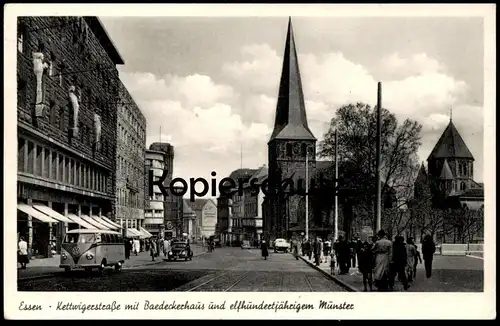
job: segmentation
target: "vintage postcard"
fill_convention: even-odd
[[[94,5],[5,5],[4,242],[4,306],[6,319],[402,319],[496,319],[495,88],[495,5]]]

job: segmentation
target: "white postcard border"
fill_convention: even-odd
[[[458,5],[267,5],[198,5],[94,4],[90,5],[48,4],[7,4],[5,8],[4,60],[5,64],[4,87],[5,94],[4,137],[4,301],[5,317],[9,319],[58,319],[62,318],[145,319],[272,319],[276,318],[309,319],[436,319],[442,318],[461,319],[486,319],[496,318],[496,232],[496,205],[495,201],[496,185],[495,125],[496,91],[495,5],[462,4]],[[170,16],[378,16],[480,16],[484,17],[485,57],[484,152],[489,158],[484,160],[485,214],[485,264],[484,293],[245,293],[197,293],[147,292],[94,293],[86,292],[17,292],[16,253],[16,212],[17,154],[14,140],[17,130],[17,117],[14,109],[16,101],[16,16],[56,15],[127,16],[157,16],[163,11]],[[354,310],[303,310],[298,312],[291,310],[232,310],[228,307],[237,300],[251,301],[255,303],[266,302],[311,303],[317,306],[320,300],[353,303]],[[218,310],[136,311],[123,311],[123,305],[140,301],[142,307],[145,300],[157,303],[164,301],[181,303],[187,300],[191,303],[203,302],[207,306],[209,302],[226,302],[226,310]],[[58,301],[91,303],[101,302],[122,304],[122,309],[114,312],[104,311],[55,311]],[[44,306],[44,311],[19,311],[21,301],[27,304],[40,304]]]

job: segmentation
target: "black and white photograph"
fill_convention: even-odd
[[[12,318],[97,318],[118,319],[139,314],[148,318],[308,318],[335,319],[384,318],[495,318],[495,198],[495,5],[374,5],[305,5],[240,7],[233,5],[102,5],[6,5],[4,44],[5,51],[4,200],[4,268],[13,300],[5,309]]]

